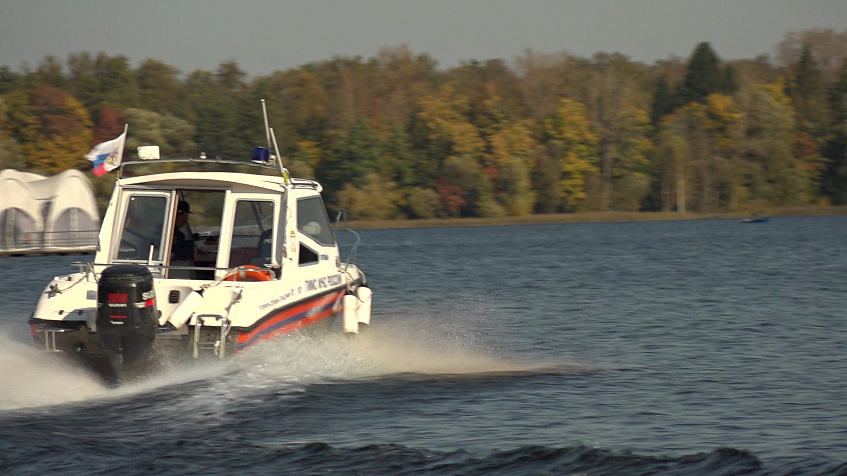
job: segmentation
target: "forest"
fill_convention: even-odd
[[[125,161],[142,145],[159,145],[163,157],[217,157],[249,160],[253,146],[266,144],[260,99],[267,100],[269,121],[278,139],[284,164],[294,176],[321,181],[328,209],[346,208],[352,220],[449,217],[496,217],[611,210],[705,213],[753,210],[765,207],[847,204],[847,31],[812,30],[787,34],[772,57],[723,61],[709,43],[694,44],[689,58],[674,57],[647,65],[617,53],[598,53],[587,59],[566,53],[543,54],[526,49],[509,63],[501,59],[471,60],[443,70],[432,57],[403,45],[383,48],[373,57],[336,57],[252,78],[232,59],[220,63],[216,71],[184,71],[152,58],[133,67],[126,56],[73,52],[64,61],[48,55],[35,66],[0,66],[0,167],[51,175],[69,168],[91,170],[84,156],[95,144],[118,137],[128,123]],[[96,177],[89,173],[103,207],[116,175]]]

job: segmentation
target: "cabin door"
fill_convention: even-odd
[[[113,262],[130,262],[151,265],[151,271],[156,275],[161,274],[161,265],[165,264],[165,252],[167,240],[166,232],[168,228],[172,200],[175,193],[167,191],[129,191],[123,194],[121,213],[116,230],[116,240],[117,246],[112,246],[111,257]]]
[[[241,266],[278,267],[280,262],[278,254],[282,248],[277,245],[278,236],[276,231],[285,228],[281,226],[280,201],[281,197],[253,194],[232,194],[232,202],[229,239],[227,240],[229,247],[227,260],[224,266],[230,269]]]

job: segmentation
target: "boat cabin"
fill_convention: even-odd
[[[198,280],[222,279],[234,268],[258,269],[248,273],[256,280],[278,280],[288,267],[303,271],[322,262],[338,267],[340,260],[335,238],[320,193],[322,187],[314,181],[248,173],[222,172],[190,172],[180,171],[118,179],[104,219],[95,263],[105,265],[134,263],[147,266],[155,278]]]

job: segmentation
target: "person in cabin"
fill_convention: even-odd
[[[191,213],[190,209],[190,205],[187,201],[181,200],[178,202],[171,248],[171,255],[170,266],[194,266],[194,262],[196,253],[196,248],[192,231],[188,220]],[[169,277],[174,278],[182,278],[193,279],[193,270],[183,270],[171,269],[169,272]]]

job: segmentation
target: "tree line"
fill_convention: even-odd
[[[247,160],[254,146],[266,144],[259,99],[267,99],[270,125],[275,129],[285,165],[294,176],[321,181],[329,209],[345,207],[354,219],[515,216],[532,214],[606,210],[715,212],[753,209],[764,206],[847,204],[847,31],[813,30],[786,35],[774,60],[764,55],[752,59],[723,61],[708,43],[697,44],[689,58],[671,58],[648,65],[615,53],[598,53],[587,59],[565,53],[541,54],[526,49],[511,65],[499,59],[472,61],[442,71],[428,54],[415,53],[404,45],[382,49],[373,58],[337,57],[250,79],[234,60],[221,63],[215,71],[196,70],[186,74],[160,60],[148,59],[133,68],[126,57],[82,52],[69,54],[65,62],[47,55],[35,68],[0,66],[0,166],[50,175],[69,168],[90,169],[84,155],[94,144],[117,137],[129,123],[125,155],[130,157],[139,145],[159,144],[163,157],[205,155]],[[91,178],[102,199],[108,195],[114,176]]]

